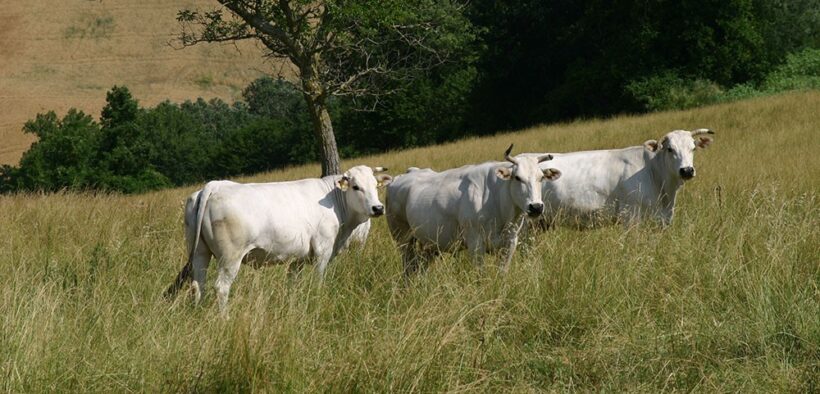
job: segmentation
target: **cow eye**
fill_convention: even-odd
[[[516,175],[515,177],[515,181],[516,180],[520,182],[523,182],[522,178],[520,176]]]
[[[667,148],[667,150],[669,153],[673,153],[673,149],[670,147],[671,148]]]
[[[361,190],[359,186],[357,185],[355,185],[351,188],[353,188],[353,190],[357,191]]]

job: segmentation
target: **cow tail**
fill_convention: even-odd
[[[182,268],[173,283],[164,293],[164,298],[169,299],[175,296],[187,280],[191,278],[192,263],[194,254],[199,244],[201,234],[201,230],[204,213],[207,203],[208,198],[211,194],[212,188],[206,184],[202,191],[197,196],[194,209],[195,213],[195,217],[196,229],[193,244],[189,250],[188,258],[186,263]]]

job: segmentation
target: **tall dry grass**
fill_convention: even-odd
[[[630,228],[612,226],[591,230],[559,229],[527,237],[505,276],[493,269],[475,270],[463,253],[444,255],[406,288],[402,286],[400,260],[383,220],[377,220],[364,251],[344,254],[332,264],[326,284],[319,286],[310,274],[289,282],[284,267],[242,268],[233,288],[229,321],[219,319],[212,291],[200,308],[181,298],[169,304],[160,295],[185,260],[181,223],[182,202],[193,187],[136,196],[68,193],[0,196],[0,325],[0,388],[5,391],[419,391],[742,391],[818,391],[820,371],[820,220],[819,92],[807,92],[680,112],[577,122],[359,159],[354,162],[400,169],[411,165],[444,168],[500,157],[511,141],[518,151],[563,151],[635,145],[673,129],[709,127],[717,131],[715,144],[695,157],[699,176],[683,188],[674,224],[666,229],[651,224]],[[245,179],[258,181],[300,178],[318,173],[318,166],[305,166]]]

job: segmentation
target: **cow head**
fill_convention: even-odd
[[[707,148],[713,141],[712,137],[707,136],[715,133],[708,129],[697,129],[692,131],[678,130],[670,132],[661,138],[660,142],[653,140],[646,141],[644,145],[647,150],[654,152],[659,156],[666,169],[671,177],[678,177],[684,181],[692,179],[695,175],[695,170],[693,161],[694,157],[694,151],[698,148]]]
[[[497,168],[496,174],[499,178],[510,182],[511,198],[519,209],[531,217],[539,216],[544,210],[541,192],[541,183],[545,180],[557,180],[561,174],[557,169],[550,168],[541,170],[538,164],[552,159],[552,155],[547,154],[539,156],[523,155],[516,157],[509,156],[514,145],[510,145],[505,154],[505,159],[513,165],[507,165]]]
[[[387,185],[392,181],[392,177],[386,174],[378,174],[388,170],[382,167],[371,168],[361,165],[353,167],[343,174],[342,178],[337,181],[337,185],[344,194],[346,206],[357,214],[373,217],[380,216],[385,212],[384,206],[380,201],[378,195],[377,188]]]

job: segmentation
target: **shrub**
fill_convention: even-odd
[[[19,167],[9,166],[0,167],[0,191],[78,189],[89,188],[136,193],[234,175],[254,173],[317,159],[310,127],[298,90],[282,81],[258,80],[245,91],[249,104],[239,102],[230,105],[218,99],[189,101],[179,104],[164,102],[153,108],[141,108],[127,88],[114,86],[107,94],[99,125],[83,113],[72,108],[62,120],[53,112],[41,114],[26,124],[25,131],[36,135],[39,139],[23,157]]]
[[[700,79],[685,79],[670,71],[666,71],[649,77],[632,81],[625,87],[626,91],[648,111],[653,111],[690,108],[718,102],[722,93],[720,86],[708,80]]]
[[[38,139],[22,157],[19,168],[4,168],[3,178],[13,178],[8,180],[9,184],[18,189],[55,191],[64,188],[82,189],[94,187],[95,173],[93,166],[93,160],[99,147],[100,131],[99,125],[89,116],[73,108],[60,120],[53,111],[43,114],[38,114],[34,120],[27,122],[23,128],[24,132],[36,135]]]
[[[798,89],[816,89],[820,88],[820,49],[809,48],[796,53],[788,55],[785,63],[777,67],[770,73],[766,77],[762,85],[762,89],[772,93]]]
[[[820,49],[809,48],[796,53],[788,55],[785,62],[777,67],[767,75],[759,86],[752,83],[739,84],[726,91],[720,98],[721,102],[726,102],[779,93],[791,90],[812,89],[820,89]]]
[[[720,96],[720,102],[728,102],[761,96],[765,95],[765,93],[757,88],[754,83],[750,83],[738,84],[727,90]]]

